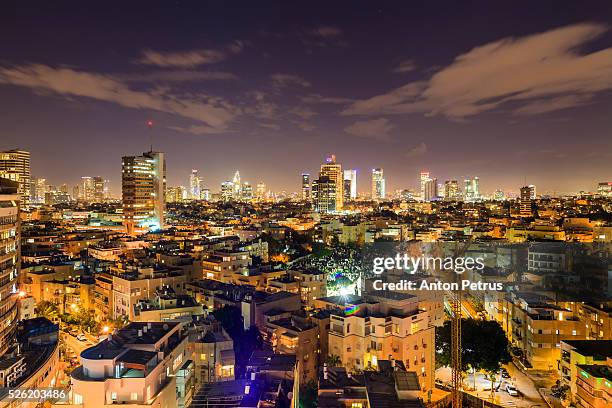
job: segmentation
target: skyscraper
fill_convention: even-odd
[[[301,195],[301,199],[305,201],[309,201],[311,198],[310,173],[302,173],[301,178],[301,189],[302,194]]]
[[[349,169],[344,171],[344,180],[349,181],[350,191],[348,192],[344,192],[345,201],[347,196],[351,200],[357,199],[357,170],[353,169]],[[345,182],[345,186],[347,185]]]
[[[256,189],[256,198],[259,200],[264,200],[266,197],[266,186],[264,182],[261,182],[257,184]]]
[[[318,179],[313,181],[312,188],[313,207],[316,212],[327,213],[334,212],[337,210],[336,206],[338,201],[336,196],[337,192],[337,183],[326,176],[321,175]]]
[[[122,194],[124,221],[128,233],[132,235],[137,227],[155,230],[163,227],[164,223],[166,171],[165,153],[149,151],[144,153],[140,156],[123,156],[122,161]]]
[[[104,202],[107,197],[107,182],[101,177],[97,176],[93,178],[93,201],[97,203]]]
[[[469,202],[480,201],[481,197],[479,189],[479,177],[475,177],[472,179],[468,179],[470,178],[464,180],[464,201]]]
[[[321,166],[319,180],[327,176],[329,182],[333,183],[335,187],[335,211],[340,211],[343,207],[343,175],[341,166],[338,162],[337,164],[335,155],[332,155],[325,159],[327,160]],[[314,188],[314,182],[313,185]]]
[[[533,214],[533,201],[536,196],[536,189],[534,185],[529,185],[527,186],[521,187],[520,192],[520,215],[526,217],[531,217]]]
[[[241,190],[242,186],[241,183],[241,179],[239,171],[236,171],[234,176],[233,179],[233,198],[236,199],[240,199],[241,197]]]
[[[198,170],[192,169],[190,176],[189,183],[189,199],[194,200],[199,200],[201,197],[202,180],[198,175]]]
[[[235,189],[235,183],[231,181],[223,181],[221,185],[221,199],[224,201],[230,201],[234,199]]]
[[[2,277],[0,281],[0,328],[0,356],[2,356],[12,344],[15,333],[18,310],[17,305],[17,282],[20,266],[20,243],[19,214],[20,186],[19,182],[0,177],[0,273]]]
[[[34,178],[32,183],[32,187],[31,202],[37,204],[41,204],[45,203],[45,195],[48,190],[48,187],[45,178]]]
[[[438,182],[436,177],[425,182],[423,200],[427,202],[434,201],[438,199]]]
[[[20,207],[26,209],[30,207],[31,184],[30,159],[30,151],[16,150],[0,151],[0,177],[19,182],[18,192],[21,197]]]
[[[382,168],[376,168],[372,170],[372,200],[381,200],[385,198],[385,182],[383,170]]]
[[[421,200],[425,200],[425,187],[426,183],[430,180],[430,173],[427,171],[421,171],[420,174],[420,186]]]
[[[93,202],[95,193],[94,182],[93,178],[88,176],[83,176],[85,177],[81,177],[81,199],[86,202]]]
[[[459,196],[459,192],[458,181],[456,180],[446,180],[444,186],[444,199],[448,201],[456,200]]]

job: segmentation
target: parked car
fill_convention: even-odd
[[[87,341],[87,340],[86,336],[82,333],[81,333],[76,336],[77,340],[82,341]]]
[[[510,378],[510,375],[508,371],[504,368],[502,368],[501,371],[501,375],[502,377],[507,379]]]
[[[518,391],[514,385],[510,384],[509,383],[506,387],[506,390],[510,396],[519,396],[519,395]]]

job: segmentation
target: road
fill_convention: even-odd
[[[62,337],[64,341],[66,346],[71,348],[78,357],[83,350],[92,346],[95,344],[93,340],[88,338],[88,341],[81,341],[76,339],[76,337],[69,334],[65,332],[62,332]]]
[[[538,406],[543,408],[547,406],[546,402],[541,397],[534,383],[512,363],[505,366],[510,375],[511,379],[503,379],[498,374],[495,384],[496,388],[499,384],[499,391],[495,391],[494,402],[505,407],[534,408]],[[483,373],[476,373],[476,388],[474,391],[474,377],[471,373],[466,376],[464,383],[464,390],[483,399],[489,400],[491,394],[490,390],[491,382]],[[436,370],[436,378],[445,383],[450,383],[451,379],[451,369],[447,367]],[[508,383],[514,384],[520,394],[518,397],[512,397],[504,390]]]

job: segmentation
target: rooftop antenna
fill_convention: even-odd
[[[146,123],[149,130],[150,146],[150,151],[153,152],[153,133],[152,131],[154,123],[152,120],[147,120],[147,123]]]

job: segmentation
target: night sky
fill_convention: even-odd
[[[316,173],[324,157],[334,152],[343,167],[358,169],[358,190],[370,191],[370,168],[384,167],[388,191],[418,186],[418,171],[426,169],[440,180],[479,175],[483,192],[516,191],[525,181],[538,186],[538,193],[594,190],[596,182],[612,180],[612,2],[587,2],[328,1],[322,2],[213,1],[113,2],[18,2],[3,2],[0,13],[0,149],[20,148],[32,151],[32,175],[47,178],[50,184],[77,183],[82,175],[110,178],[113,195],[119,193],[121,157],[149,150],[146,120],[154,120],[154,148],[167,153],[168,185],[187,185],[190,169],[199,169],[207,187],[214,191],[237,170],[253,185],[263,180],[273,191],[298,191],[301,171]]]

